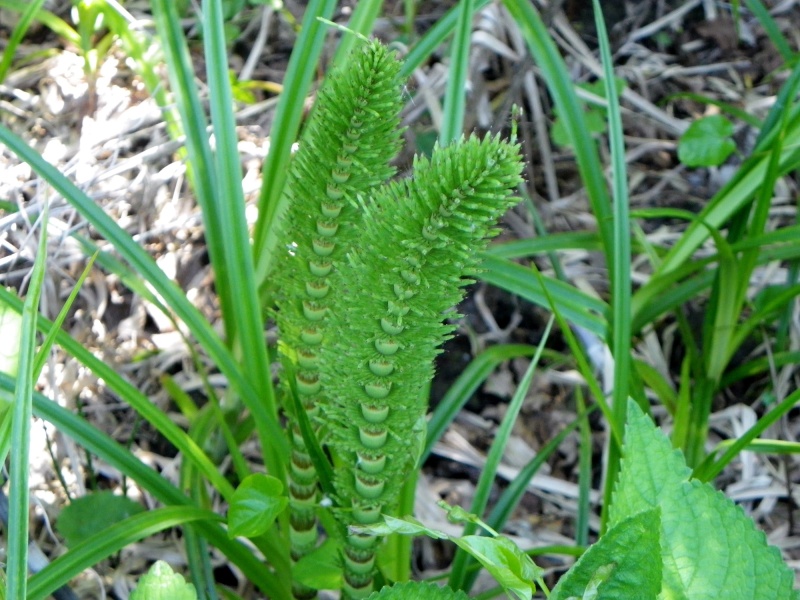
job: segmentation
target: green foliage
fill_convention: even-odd
[[[467,600],[468,597],[462,591],[454,591],[448,588],[429,583],[417,582],[406,582],[403,583],[385,587],[369,596],[368,600]]]
[[[170,566],[165,561],[156,561],[145,576],[141,578],[137,587],[130,596],[130,600],[197,600],[197,594],[195,588],[184,580],[182,576],[173,572]]]
[[[611,528],[640,513],[657,507],[660,511],[660,550],[663,576],[661,592],[669,597],[699,599],[705,598],[758,599],[770,600],[796,598],[792,588],[795,577],[783,562],[777,549],[766,544],[765,536],[743,512],[739,507],[709,485],[690,479],[691,472],[679,451],[673,449],[669,441],[635,403],[629,402],[628,421],[621,475],[616,487],[610,514]]]
[[[234,537],[239,536],[254,537],[264,534],[269,530],[277,517],[287,507],[288,499],[284,494],[284,487],[280,480],[268,475],[258,474],[253,474],[244,479],[238,487],[232,498],[228,516],[229,536]]]
[[[386,535],[393,533],[411,536],[425,535],[434,539],[449,540],[478,561],[501,585],[504,589],[521,600],[530,600],[535,591],[537,583],[544,588],[542,577],[544,572],[535,565],[529,556],[523,552],[508,538],[498,535],[489,528],[492,537],[470,535],[466,536],[451,536],[443,532],[427,527],[412,517],[397,518],[385,515],[383,522],[372,525],[354,526],[353,529],[359,532],[377,535]],[[471,522],[477,522],[486,527],[477,516],[465,514],[461,509],[444,505],[451,515],[455,512],[459,519]]]
[[[608,531],[568,571],[549,595],[550,600],[590,600],[626,598],[649,599],[664,598],[753,600],[757,599],[788,600],[798,597],[792,588],[794,575],[783,562],[777,549],[767,545],[765,537],[739,507],[709,485],[689,480],[690,472],[680,453],[634,402],[629,401],[621,474],[615,489]],[[401,519],[385,516],[383,522],[357,529],[383,535],[390,532],[450,540],[479,560],[505,590],[521,599],[531,599],[535,581],[541,584],[542,571],[508,539],[498,535],[474,515],[444,504],[452,521],[479,523],[492,537],[471,536],[457,537],[427,527],[411,517]]]
[[[519,180],[520,163],[517,147],[492,139],[472,139],[434,151],[432,159],[416,159],[412,178],[383,187],[374,197],[362,201],[363,221],[357,250],[348,256],[347,269],[339,269],[334,277],[337,289],[355,291],[357,298],[342,295],[331,311],[331,343],[323,351],[323,374],[330,387],[330,401],[324,408],[331,433],[330,446],[360,466],[354,473],[337,472],[337,493],[344,498],[362,498],[369,504],[391,503],[398,492],[406,470],[414,465],[417,450],[408,448],[408,434],[426,410],[426,400],[418,394],[433,374],[433,359],[454,327],[443,323],[462,296],[463,274],[476,270],[476,252],[494,232],[495,219],[516,202],[509,194]]]
[[[329,539],[302,558],[293,566],[293,576],[296,581],[312,589],[341,589],[343,582],[341,559],[341,549],[339,541],[333,538]]]
[[[562,577],[550,596],[550,600],[570,600],[576,598],[591,600],[602,598],[636,598],[640,600],[655,600],[661,590],[661,566],[659,540],[660,520],[658,508],[641,512],[611,527],[599,541],[587,550],[570,570]]]
[[[724,115],[712,115],[695,120],[681,137],[678,144],[678,158],[685,165],[691,167],[697,167],[720,166],[737,147],[731,137],[733,133],[733,125]]]
[[[89,368],[179,449],[184,459],[178,488],[80,418],[33,392],[33,411],[128,476],[167,507],[134,515],[111,526],[111,517],[92,515],[104,531],[71,546],[66,555],[30,579],[30,598],[42,598],[80,571],[145,535],[193,522],[183,532],[193,579],[201,593],[210,579],[209,543],[219,550],[269,598],[288,598],[293,581],[312,590],[345,586],[345,595],[369,594],[378,535],[405,533],[451,539],[518,598],[531,598],[542,574],[529,557],[497,533],[547,452],[531,462],[483,524],[484,501],[472,514],[450,507],[450,517],[489,533],[451,538],[408,519],[391,519],[343,535],[317,492],[316,465],[336,473],[335,492],[326,498],[344,523],[372,522],[395,504],[400,482],[409,480],[470,391],[504,357],[531,354],[531,347],[511,347],[466,370],[461,392],[456,385],[425,439],[425,388],[432,374],[431,362],[453,327],[442,323],[462,295],[463,278],[477,275],[558,313],[561,328],[597,402],[608,407],[570,326],[579,324],[612,348],[615,359],[613,437],[620,440],[628,393],[643,400],[646,385],[656,390],[675,420],[676,442],[692,449],[691,466],[702,461],[710,400],[735,375],[724,371],[735,351],[792,303],[797,291],[792,280],[749,301],[748,286],[754,267],[773,260],[800,260],[792,227],[769,233],[764,223],[774,182],[797,166],[800,120],[794,106],[800,71],[791,74],[764,124],[756,150],[733,179],[690,224],[673,249],[654,247],[642,236],[636,249],[649,253],[654,275],[634,293],[629,289],[630,235],[619,110],[607,47],[603,51],[610,126],[598,107],[578,101],[569,73],[532,2],[505,0],[546,81],[558,113],[553,138],[571,143],[598,226],[597,234],[546,235],[480,253],[519,178],[519,149],[496,138],[458,142],[471,14],[487,1],[458,3],[410,52],[402,67],[381,44],[345,38],[334,72],[323,85],[294,159],[288,160],[326,33],[315,17],[333,15],[336,1],[310,1],[275,119],[252,249],[248,238],[232,115],[232,84],[225,55],[224,10],[239,10],[243,2],[203,2],[203,30],[216,152],[211,153],[205,111],[174,2],[152,1],[175,98],[159,95],[160,106],[177,106],[183,117],[191,183],[201,206],[225,331],[224,340],[135,242],[87,196],[34,154],[19,138],[0,128],[0,140],[34,167],[115,249],[97,261],[191,333],[198,366],[210,363],[228,379],[233,407],[226,420],[215,397],[202,409],[189,410],[190,428],[184,431],[125,380],[49,320],[38,318],[39,329]],[[647,419],[631,407],[622,470],[604,534],[552,591],[555,598],[682,597],[791,598],[789,573],[749,519],[708,486],[689,479],[689,469]],[[451,79],[442,138],[454,142],[417,161],[410,180],[383,185],[395,173],[389,164],[399,145],[400,71],[409,73],[458,26],[452,55],[459,71]],[[511,260],[567,247],[604,252],[613,284],[608,302],[581,292],[568,281],[536,276]],[[661,373],[643,364],[636,374],[629,372],[632,338],[674,311],[689,352],[677,392]],[[79,31],[66,32],[96,65],[99,27],[107,25],[137,62],[150,44],[138,31],[125,38],[125,22],[110,8],[99,21],[98,3],[85,2]],[[796,393],[779,401],[749,432],[698,466],[697,476],[712,478],[745,447],[787,451],[785,446],[756,438],[797,402]],[[284,380],[284,409],[291,426],[288,445],[272,394],[262,319],[277,296]],[[679,309],[712,289],[703,347],[695,348]],[[16,440],[25,441],[31,386],[40,367],[34,365],[19,384],[0,374],[2,391],[21,390]],[[26,528],[14,531],[9,572],[16,598],[24,593]],[[235,490],[205,451],[207,439],[224,439],[242,484]],[[250,475],[238,445],[256,429],[269,475]],[[593,134],[607,130],[612,144],[614,193],[609,195]],[[209,493],[230,503],[227,531],[204,509]],[[368,32],[380,3],[357,3],[353,29]],[[716,160],[723,160],[731,130],[714,131]],[[718,254],[693,261],[693,251],[712,236]],[[424,588],[409,584],[377,592],[422,597]],[[29,356],[36,341],[30,305],[24,350]],[[161,95],[167,88],[150,68],[147,88]],[[26,454],[18,452],[11,473],[22,482]],[[284,509],[306,510],[302,532]],[[0,289],[4,302],[21,312],[20,298]],[[746,363],[736,375],[766,371],[764,364]],[[316,549],[317,517],[330,537]],[[289,545],[299,539],[313,549],[304,556]],[[593,470],[587,463],[581,483],[585,497]],[[793,353],[775,353],[779,365],[797,361]],[[18,493],[15,511],[27,515],[24,493]],[[386,552],[383,560],[407,561],[408,554]],[[585,89],[605,98],[601,79]],[[676,216],[640,211],[635,218]],[[177,575],[177,590],[164,598],[188,591]],[[428,588],[429,593],[452,597],[450,590]],[[58,25],[40,10],[35,18]],[[357,44],[353,59],[343,51]],[[247,546],[231,536],[249,537]]]
[[[61,511],[57,523],[57,530],[65,539],[68,546],[73,546],[117,523],[133,515],[144,511],[144,506],[124,496],[119,496],[107,491],[88,494],[75,499]]]

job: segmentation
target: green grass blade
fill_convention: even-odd
[[[790,75],[780,89],[777,96],[776,100],[763,123],[755,144],[754,153],[766,151],[771,146],[771,139],[777,132],[779,123],[783,120],[783,116],[788,107],[791,114],[790,119],[795,120],[800,110],[800,106],[796,105],[795,101],[798,85],[800,85],[800,63],[794,65],[794,67]]]
[[[579,485],[578,508],[575,526],[576,532],[575,536],[576,544],[580,546],[587,546],[589,541],[590,494],[592,483],[592,453],[593,455],[591,428],[587,419],[579,419],[580,446],[579,444],[579,472],[578,481]],[[584,413],[586,409],[583,392],[580,387],[576,387],[575,391],[578,409],[579,413]]]
[[[514,259],[518,258],[529,257],[556,251],[579,249],[590,251],[602,251],[601,240],[596,232],[566,232],[564,233],[555,233],[528,239],[522,239],[493,245],[485,252],[489,255],[498,258]]]
[[[73,288],[49,331],[35,357],[32,380],[37,380],[46,361],[49,353],[55,341],[57,333],[61,328],[83,284],[91,271],[95,261],[97,254],[90,258]]]
[[[441,438],[450,424],[480,386],[499,364],[505,361],[524,356],[533,356],[537,350],[534,346],[524,345],[497,345],[488,348],[475,357],[450,386],[447,392],[433,412],[427,426],[427,432],[425,444],[419,463],[424,465],[434,446]]]
[[[383,7],[383,0],[371,0],[367,2],[360,2],[356,3],[351,16],[347,24],[347,28],[356,34],[360,34],[366,37],[370,35],[373,30],[374,25]],[[337,66],[348,57],[358,41],[357,35],[347,34],[342,36],[340,41],[332,65]]]
[[[527,489],[529,483],[541,467],[557,449],[570,433],[576,429],[598,406],[588,408],[585,412],[579,413],[575,419],[541,448],[535,457],[520,470],[519,474],[502,493],[486,521],[493,529],[500,531],[511,516]]]
[[[743,450],[744,451],[766,454],[775,454],[779,455],[796,454],[800,453],[800,443],[783,440],[767,439],[755,439],[749,443]],[[719,443],[713,454],[719,451],[730,447],[736,440],[729,439]]]
[[[649,285],[656,285],[662,276],[685,265],[691,258],[696,249],[706,241],[709,235],[709,228],[720,229],[751,200],[768,176],[772,159],[771,153],[767,154],[771,142],[778,131],[778,127],[768,128],[770,122],[782,118],[772,111],[765,122],[764,131],[768,131],[750,158],[746,159],[732,179],[712,198],[664,259],[662,264],[647,283],[638,292],[644,291]],[[780,156],[778,172],[781,175],[800,166],[800,154],[797,150],[800,145],[800,122],[796,107],[793,111],[791,121],[785,131],[783,143],[784,152]],[[796,86],[800,81],[800,63],[791,78]]]
[[[491,491],[494,485],[497,471],[503,456],[515,422],[531,384],[541,356],[548,339],[554,320],[552,316],[543,333],[541,341],[525,374],[519,384],[498,429],[488,454],[478,482],[470,509],[471,513],[482,516],[486,509]],[[463,549],[459,548],[456,552],[452,565],[448,585],[454,589],[465,589],[467,575],[467,568],[471,560],[469,556]],[[479,527],[473,523],[467,523],[464,529],[463,536],[474,535]]]
[[[193,527],[186,527],[183,532],[183,541],[192,582],[198,594],[198,600],[218,600],[214,584],[213,570],[210,563],[210,556],[207,542]],[[202,476],[189,461],[181,464],[179,480],[180,489],[185,490],[195,504],[205,509],[210,509],[210,503]],[[211,412],[206,412],[193,422],[190,433],[195,440],[202,434],[210,434],[213,428],[213,416]]]
[[[792,51],[791,47],[788,41],[781,32],[777,24],[761,0],[744,0],[746,6],[759,21],[773,44],[780,54],[784,62],[791,65],[796,60],[796,53]]]
[[[474,8],[474,0],[463,0],[457,4],[458,16],[454,38],[451,48],[450,64],[444,101],[443,116],[439,138],[439,145],[445,146],[459,139],[463,131],[466,100],[466,92],[471,44],[472,21]]]
[[[566,320],[590,331],[602,339],[607,340],[608,328],[604,315],[608,314],[609,306],[599,299],[589,295],[566,283],[548,278],[542,277],[541,282],[531,276],[531,270],[516,263],[485,254],[479,279],[515,294],[528,301],[546,308],[550,307],[548,295],[557,303]]]
[[[541,70],[560,117],[563,121],[575,151],[575,157],[590,204],[596,220],[608,264],[612,265],[613,232],[612,227],[611,203],[605,181],[602,167],[595,142],[591,137],[586,135],[587,127],[583,109],[576,95],[573,83],[569,79],[569,71],[533,4],[526,0],[504,0],[504,5],[518,25],[536,64]],[[615,275],[612,271],[611,275],[612,281]]]
[[[623,434],[622,430],[618,429],[610,407],[602,390],[582,344],[577,339],[561,310],[561,306],[550,293],[545,280],[533,262],[530,267],[539,281],[549,306],[559,326],[571,353],[577,364],[579,371],[584,378],[587,386],[608,423],[612,435],[615,439],[617,444],[622,445]]]
[[[604,20],[599,0],[592,0],[604,74],[604,84],[607,101],[607,115],[612,167],[613,205],[613,244],[606,254],[612,254],[613,266],[610,270],[612,289],[612,339],[610,344],[614,360],[612,409],[617,429],[622,430],[625,424],[631,377],[631,276],[630,272],[631,256],[631,235],[627,186],[627,172],[619,101],[614,80],[613,63]],[[610,438],[606,466],[603,509],[611,505],[613,489],[616,483],[621,459],[621,448]]]
[[[221,2],[209,0],[203,4],[205,51],[213,128],[216,141],[215,168],[217,176],[215,180],[216,188],[211,201],[216,206],[214,213],[219,221],[215,223],[221,248],[222,264],[214,264],[218,274],[217,289],[221,274],[231,296],[235,299],[229,308],[233,311],[225,315],[226,320],[235,322],[237,350],[241,351],[243,366],[260,398],[261,410],[254,415],[269,473],[284,481],[285,461],[288,457],[273,450],[269,425],[277,422],[277,408],[272,385],[260,307],[255,279],[253,262],[244,210],[245,206],[238,144],[232,107],[234,103],[228,75],[227,55]]]
[[[71,413],[38,393],[34,393],[33,400],[34,415],[53,424],[59,431],[73,439],[88,451],[137,482],[140,486],[160,501],[169,505],[192,506],[190,501],[182,492],[172,485],[158,473],[145,465],[129,451],[105,434],[89,424],[83,419]],[[244,572],[245,576],[270,598],[289,598],[289,592],[272,571],[265,566],[249,547],[229,538],[227,532],[216,523],[201,521],[196,526],[201,533],[206,538]],[[15,380],[0,372],[0,390],[13,391],[15,387]],[[276,564],[280,564],[280,557],[276,557]]]
[[[259,288],[263,285],[272,265],[276,240],[275,230],[285,209],[285,201],[281,198],[288,169],[291,147],[297,138],[306,97],[319,60],[328,26],[319,21],[318,16],[329,20],[337,3],[333,0],[311,0],[306,8],[301,31],[293,50],[286,72],[282,91],[276,109],[270,134],[270,150],[263,167],[262,176],[263,183],[259,201],[259,211],[253,239],[253,251],[256,262],[256,278]]]
[[[7,593],[10,598],[26,598],[28,573],[29,513],[29,476],[30,430],[32,418],[32,396],[35,384],[34,375],[34,365],[36,346],[37,319],[47,257],[47,222],[48,210],[45,204],[45,210],[40,220],[40,240],[27,294],[22,311],[20,347],[12,413],[11,442],[14,450],[11,454],[10,467],[9,520],[7,554]]]
[[[216,196],[218,189],[217,174],[207,132],[208,126],[205,109],[200,100],[194,77],[193,65],[175,3],[168,0],[152,0],[153,17],[155,21],[164,54],[174,102],[181,119],[186,138],[187,166],[189,176],[202,212],[207,246],[216,277],[216,288],[219,298],[227,340],[231,345],[236,335],[235,322],[232,316],[235,306],[227,270],[229,257],[225,256],[224,239],[230,233],[221,228],[220,201]]]
[[[48,11],[39,9],[34,15],[34,19],[47,27],[55,34],[66,42],[75,46],[80,46],[80,37],[76,31],[67,22]],[[24,4],[18,0],[0,0],[0,8],[6,9],[16,12],[29,11],[31,5]],[[38,4],[44,4],[37,0]],[[6,53],[9,46],[6,46]],[[11,60],[13,60],[13,51],[12,56]]]
[[[708,456],[706,460],[694,471],[693,476],[702,481],[711,481],[742,451],[760,435],[787,413],[800,401],[800,390],[796,390],[759,419],[757,423],[735,441],[729,445],[723,454],[715,460],[713,454]]]
[[[42,600],[81,572],[129,545],[166,529],[197,521],[219,521],[223,519],[214,512],[189,506],[174,506],[143,512],[124,519],[88,538],[55,560],[31,578],[28,600]]]
[[[447,13],[439,19],[411,49],[407,55],[400,73],[403,78],[409,78],[414,70],[420,67],[430,56],[447,38],[455,29],[460,13],[459,4],[449,9]],[[474,0],[473,12],[479,11],[490,4],[491,0]]]
[[[124,260],[151,285],[188,328],[203,349],[228,380],[230,386],[240,394],[246,406],[261,423],[266,423],[272,446],[279,448],[282,454],[289,453],[281,427],[266,408],[259,395],[219,337],[197,308],[191,304],[182,290],[164,274],[149,255],[112,219],[99,208],[97,204],[17,137],[0,125],[0,142],[6,145],[20,158],[32,166],[37,173],[76,208],[81,215],[107,240],[111,243]]]
[[[800,363],[800,351],[786,351],[782,352],[777,352],[771,355],[755,359],[726,372],[720,383],[720,387],[725,388],[729,387],[735,383],[744,379],[766,373],[769,373],[772,366],[779,369],[785,366]]]
[[[17,48],[21,42],[34,19],[36,18],[45,0],[33,0],[25,6],[25,9],[13,30],[5,46],[0,64],[0,84],[3,82],[11,66]]]
[[[95,376],[103,379],[108,387],[133,408],[181,452],[184,459],[195,462],[209,483],[215,486],[224,497],[229,498],[233,495],[233,487],[192,439],[175,424],[151,402],[149,398],[122,378],[112,366],[99,359],[65,332],[56,330],[56,342],[66,351],[90,369]],[[21,301],[8,291],[0,287],[0,301],[18,311],[21,310]],[[47,336],[54,330],[53,324],[43,318],[38,318],[37,327]]]

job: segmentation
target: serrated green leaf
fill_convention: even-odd
[[[541,581],[543,571],[533,563],[532,559],[508,538],[501,536],[493,538],[482,536],[466,536],[462,538],[451,538],[452,541],[471,555],[488,571],[507,592],[511,592],[521,600],[530,600],[536,589],[535,581]]]
[[[724,115],[713,115],[695,120],[681,137],[678,144],[678,159],[685,165],[690,167],[713,166],[721,165],[737,147],[731,137],[733,133],[733,125]]]
[[[670,442],[634,402],[629,401],[626,433],[621,471],[611,508],[609,523],[612,527],[634,514],[657,507],[661,508],[662,597],[698,600],[724,598],[734,600],[771,600],[795,598],[793,573],[783,562],[777,549],[768,545],[765,536],[738,506],[708,484],[689,480],[690,472],[680,452],[672,449]]]
[[[468,600],[468,596],[462,591],[455,591],[446,587],[440,587],[432,583],[416,582],[405,582],[396,584],[392,586],[385,586],[379,591],[373,592],[368,598],[368,600]]]
[[[133,515],[145,511],[143,506],[126,497],[107,492],[92,493],[74,500],[62,510],[56,524],[56,529],[64,538],[67,546],[71,547],[75,546],[89,537]]]
[[[329,539],[320,546],[305,556],[292,567],[293,580],[312,589],[340,589],[343,582],[342,567],[340,557],[340,546],[334,539]]]
[[[197,600],[197,594],[193,585],[187,583],[181,575],[174,573],[169,565],[163,561],[156,561],[145,576],[141,578],[137,587],[130,596],[130,600]]]
[[[283,492],[283,485],[277,478],[262,474],[253,474],[244,479],[234,493],[228,513],[229,536],[234,537],[238,536],[251,537],[257,536],[267,532],[277,517],[288,505],[288,499]]]
[[[550,600],[566,600],[570,598],[592,599],[635,598],[639,600],[655,600],[661,589],[661,554],[659,540],[660,523],[659,508],[642,512],[621,522],[607,531],[605,535],[585,553],[553,589]]]

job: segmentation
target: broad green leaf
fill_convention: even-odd
[[[639,600],[655,600],[661,589],[661,561],[659,539],[660,521],[659,508],[642,512],[619,523],[611,529],[579,559],[553,590],[549,600],[566,600],[570,598],[580,598],[584,600],[609,598],[635,598]]]
[[[124,496],[119,496],[107,491],[103,492],[92,493],[74,500],[61,511],[56,526],[57,530],[65,539],[67,546],[73,547],[93,535],[133,515],[145,511],[143,506]]]
[[[301,584],[314,589],[340,589],[343,582],[340,547],[334,540],[329,538],[326,542],[299,560],[292,569],[293,580]]]
[[[455,591],[450,588],[445,587],[441,587],[431,583],[417,582],[406,582],[396,584],[392,586],[385,586],[379,591],[373,592],[368,598],[368,600],[468,600],[468,596],[462,591]]]
[[[480,562],[483,566],[507,592],[511,592],[521,600],[530,600],[536,589],[535,581],[541,581],[543,571],[533,563],[532,559],[508,538],[501,536],[492,538],[483,536],[466,536],[461,538],[451,538],[452,541]]]
[[[173,572],[170,566],[166,562],[158,560],[150,569],[147,574],[140,579],[139,584],[130,596],[130,600],[197,600],[197,594],[195,588],[184,580],[182,576]]]
[[[796,598],[793,589],[794,575],[783,562],[777,549],[768,545],[765,536],[737,505],[707,484],[689,480],[690,472],[680,452],[672,449],[670,442],[633,401],[628,402],[628,424],[623,452],[622,469],[610,511],[610,527],[638,513],[658,507],[661,511],[662,597],[698,600],[724,598],[734,600],[770,600]]]
[[[229,534],[231,538],[238,536],[253,537],[266,533],[272,525],[277,516],[285,509],[288,503],[288,497],[284,494],[283,485],[277,478],[262,474],[253,474],[243,480],[234,493],[228,513]]]
[[[713,166],[721,165],[737,147],[731,137],[733,133],[733,125],[724,115],[713,115],[695,120],[681,137],[678,144],[678,159],[685,165],[690,167]]]

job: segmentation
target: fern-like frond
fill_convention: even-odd
[[[455,315],[453,307],[462,299],[466,276],[476,273],[479,252],[496,232],[497,219],[518,200],[511,196],[520,181],[521,162],[518,146],[488,137],[482,140],[473,138],[435,150],[431,159],[417,159],[410,179],[385,185],[373,197],[359,200],[364,219],[354,253],[350,253],[332,278],[338,291],[331,305],[329,344],[324,347],[321,371],[326,384],[325,419],[330,432],[328,444],[354,468],[337,470],[335,483],[345,522],[365,524],[376,522],[383,507],[394,502],[408,470],[414,467],[420,440],[418,424],[426,413],[427,399],[421,394],[433,374],[433,360],[455,326],[443,322]],[[351,535],[345,558],[348,595],[359,596],[371,585],[373,541],[367,536]]]
[[[370,42],[355,49],[345,68],[330,74],[320,92],[318,100],[292,161],[286,190],[289,200],[278,247],[283,254],[277,262],[277,322],[280,332],[284,377],[293,376],[294,382],[284,382],[284,390],[296,389],[301,404],[313,421],[325,389],[319,370],[319,354],[327,336],[325,329],[329,304],[337,293],[330,283],[334,265],[348,250],[360,217],[353,201],[357,195],[367,193],[393,175],[395,171],[389,164],[400,147],[399,115],[401,102],[398,74],[400,66],[393,53],[378,42]],[[289,472],[289,486],[291,499],[290,536],[293,560],[298,560],[317,545],[316,505],[318,498],[317,475],[296,420],[291,418],[290,439],[292,446],[292,460]],[[312,597],[313,591],[295,584],[295,597]],[[294,404],[287,402],[284,407],[291,417]]]

